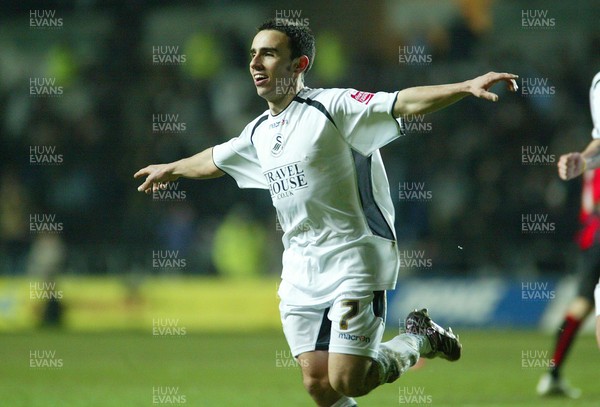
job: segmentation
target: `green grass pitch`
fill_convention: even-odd
[[[0,405],[9,407],[96,406],[108,407],[161,406],[275,406],[312,406],[302,387],[299,368],[290,365],[289,352],[281,332],[270,332],[206,334],[192,333],[175,337],[155,337],[149,332],[88,333],[72,333],[56,331],[37,331],[25,333],[0,335]],[[463,359],[455,363],[439,360],[427,360],[422,368],[410,371],[394,383],[378,388],[369,395],[358,399],[360,407],[418,405],[449,406],[597,406],[600,399],[600,353],[591,334],[582,335],[575,344],[565,369],[568,379],[583,390],[583,397],[575,402],[561,399],[539,399],[533,390],[544,369],[536,365],[555,340],[552,336],[530,331],[459,331],[464,347]],[[57,367],[31,367],[32,358]],[[162,392],[163,400],[152,397]],[[175,398],[163,398],[169,391]]]

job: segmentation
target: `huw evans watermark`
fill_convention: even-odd
[[[158,113],[152,115],[152,132],[156,134],[177,133],[182,133],[187,130],[187,126],[186,122],[180,121],[180,114],[162,114]]]
[[[412,405],[417,404],[433,404],[433,398],[431,394],[426,394],[425,387],[421,386],[403,386],[399,388],[399,404],[408,404]]]
[[[59,300],[63,299],[63,291],[57,289],[57,285],[56,282],[50,282],[43,281],[39,282],[29,282],[29,293],[30,300]]]
[[[541,30],[556,29],[556,19],[549,14],[549,10],[545,9],[531,9],[527,10],[523,9],[521,12],[521,26],[523,29],[534,30],[538,29]]]
[[[62,358],[57,357],[57,353],[56,350],[29,350],[29,367],[37,369],[58,369],[63,367],[64,363]]]
[[[63,86],[59,85],[55,77],[29,77],[29,95],[32,97],[62,97],[64,92]]]
[[[399,252],[399,264],[401,268],[432,268],[432,259],[425,257],[425,250],[404,250]]]
[[[426,115],[422,114],[411,114],[402,116],[404,123],[404,128],[407,133],[431,133],[433,129],[432,128],[432,123],[424,120]]]
[[[57,152],[57,146],[39,145],[36,146],[32,145],[29,148],[29,161],[30,165],[59,165],[63,164],[64,160],[64,155]]]
[[[550,301],[555,299],[556,295],[555,290],[551,288],[550,284],[547,282],[521,282],[521,299],[524,301]]]
[[[182,269],[187,267],[187,260],[181,256],[179,250],[152,250],[152,267],[162,269]]]
[[[432,62],[432,55],[426,52],[425,46],[401,45],[399,48],[399,63],[403,65],[418,65],[416,66],[430,65]]]
[[[308,367],[308,360],[300,360],[295,358],[289,350],[275,350],[275,368],[289,368]]]
[[[179,46],[165,45],[156,45],[152,47],[152,63],[155,65],[181,65],[187,62],[187,58],[186,54],[181,53]]]
[[[30,28],[35,29],[59,29],[63,27],[63,18],[57,16],[57,10],[29,10],[29,24]]]
[[[56,214],[47,214],[43,213],[37,214],[29,214],[29,229],[30,233],[35,234],[41,234],[46,233],[55,234],[62,233],[64,229],[63,222],[58,222]]]
[[[400,182],[398,187],[399,191],[398,197],[400,201],[417,202],[428,202],[432,200],[433,196],[432,191],[426,188],[425,182]]]
[[[187,192],[180,187],[180,182],[173,182],[161,183],[158,189],[152,191],[152,199],[155,201],[184,201],[187,197]]]
[[[288,230],[288,233],[294,234],[297,232],[307,232],[312,229],[310,222],[308,221],[303,221]],[[279,232],[285,232],[277,216],[276,215],[275,222],[275,230]]]
[[[529,369],[549,369],[555,367],[555,363],[550,356],[548,350],[521,350],[521,367]]]
[[[549,82],[549,78],[535,77],[521,77],[521,95],[524,97],[553,97],[556,93],[556,87]]]
[[[523,165],[555,165],[556,161],[556,158],[555,154],[550,154],[548,151],[548,146],[521,146],[521,161]]]
[[[187,399],[186,395],[180,392],[180,388],[175,386],[153,386],[152,391],[152,404],[177,405],[184,405],[187,403]]]
[[[521,214],[521,229],[522,233],[530,234],[541,233],[554,233],[556,230],[556,226],[555,222],[550,221],[548,214],[542,214],[533,213],[529,214]]]
[[[297,78],[276,78],[275,89],[277,95],[296,94]]]
[[[156,337],[184,337],[187,333],[187,327],[179,325],[180,319],[178,318],[153,318],[152,325],[152,335]]]
[[[275,15],[275,24],[280,26],[284,25],[288,25],[303,26],[308,27],[310,23],[309,18],[302,17],[302,10],[296,9],[285,10],[276,10]]]

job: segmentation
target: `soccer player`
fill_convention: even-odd
[[[579,397],[581,393],[579,389],[572,388],[561,376],[561,370],[568,352],[582,324],[594,309],[594,289],[600,278],[600,168],[600,121],[600,71],[593,79],[590,91],[590,103],[593,125],[592,135],[593,139],[582,153],[570,153],[561,156],[558,163],[558,172],[561,179],[569,180],[583,174],[582,203],[580,213],[581,229],[577,236],[577,242],[582,252],[583,263],[579,273],[579,283],[577,297],[570,303],[563,321],[557,333],[557,339],[552,360],[552,366],[547,373],[543,375],[538,384],[537,391],[539,395],[561,395],[573,398]]]
[[[318,406],[355,407],[354,397],[363,396],[381,384],[393,382],[421,357],[440,357],[452,361],[460,358],[461,346],[456,335],[432,322],[425,309],[409,313],[405,323],[406,332],[385,343],[381,343],[386,310],[385,290],[395,289],[399,260],[394,227],[394,209],[379,149],[404,134],[402,115],[429,113],[445,107],[469,95],[493,101],[499,97],[488,90],[497,82],[506,82],[510,90],[516,91],[516,75],[492,72],[462,83],[410,88],[395,92],[368,93],[349,89],[312,89],[304,86],[304,76],[311,68],[315,55],[314,37],[307,26],[283,25],[271,20],[259,27],[251,45],[249,69],[259,96],[266,100],[269,109],[246,126],[240,136],[177,162],[147,166],[133,176],[146,178],[137,190],[149,193],[180,177],[203,179],[231,175],[240,187],[268,189],[284,234],[282,239],[284,246],[282,280],[278,291],[283,329],[292,353],[300,362],[304,386]]]

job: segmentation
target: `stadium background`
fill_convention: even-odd
[[[209,374],[230,351],[226,343],[274,376],[290,377],[292,400],[308,405],[280,332],[276,298],[281,250],[281,233],[268,195],[263,191],[239,190],[231,178],[198,182],[181,179],[168,193],[150,197],[137,193],[133,172],[147,164],[175,160],[236,136],[247,123],[266,109],[247,74],[248,50],[255,26],[268,17],[291,18],[310,25],[317,38],[317,58],[306,80],[309,87],[349,87],[370,91],[461,81],[492,70],[518,73],[521,90],[514,96],[497,86],[500,100],[496,105],[471,98],[436,114],[413,118],[407,136],[382,150],[396,209],[396,228],[404,261],[398,290],[390,295],[390,335],[410,308],[427,305],[442,322],[471,331],[483,350],[489,338],[478,328],[498,328],[518,344],[509,354],[513,364],[497,367],[528,375],[520,384],[528,398],[542,367],[523,369],[523,360],[546,361],[552,340],[546,331],[554,326],[574,288],[572,275],[578,259],[572,239],[577,228],[580,182],[561,183],[554,167],[560,153],[582,149],[590,140],[589,85],[600,64],[600,4],[595,1],[521,1],[380,0],[364,2],[173,1],[167,5],[159,1],[42,1],[2,2],[0,21],[0,335],[5,374],[20,391],[12,394],[8,383],[0,391],[14,405],[95,405],[152,404],[153,386],[180,386],[187,394],[187,405],[280,405],[285,393],[262,403],[227,400],[226,377]],[[77,347],[80,333],[92,343],[126,352],[137,339],[143,343],[119,374],[128,379],[139,359],[160,353],[165,357],[147,369],[166,374],[153,380],[142,378],[130,393],[115,391],[113,401],[90,401],[84,384],[72,395],[45,393],[46,403],[29,394],[28,389],[60,387],[76,372],[73,361],[78,359],[91,379],[106,367],[99,360],[85,362],[86,346]],[[64,367],[40,375],[30,365],[32,349],[53,350],[64,358]],[[196,355],[195,341],[210,341],[198,366],[186,366],[187,358],[169,360],[153,341],[183,355]],[[165,364],[202,375],[203,391],[193,390],[197,384],[162,371]],[[588,352],[580,360],[598,364],[590,335],[581,339]],[[434,383],[424,388],[437,405],[445,405]],[[482,404],[468,394],[456,405]],[[379,405],[398,405],[397,397],[378,401]],[[430,378],[424,368],[413,388]]]

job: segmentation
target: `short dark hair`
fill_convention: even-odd
[[[289,39],[292,60],[305,54],[309,59],[309,64],[304,73],[308,72],[312,66],[316,54],[315,43],[315,39],[313,33],[307,25],[294,24],[290,22],[280,21],[276,19],[269,19],[262,24],[257,28],[257,32],[265,30],[275,30],[284,33]]]

